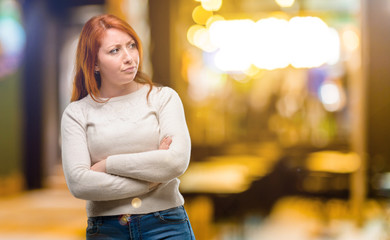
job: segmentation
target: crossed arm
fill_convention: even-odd
[[[185,119],[183,106],[179,97],[173,90],[166,89],[159,97],[159,105],[155,106],[158,117],[159,131],[160,136],[170,136],[160,141],[160,148],[158,149],[145,152],[118,154],[109,156],[95,166],[92,166],[92,170],[96,170],[118,176],[136,179],[154,183],[163,183],[168,182],[178,177],[184,173],[188,166],[190,158],[191,144],[190,138]]]
[[[103,160],[96,163],[92,166],[91,165],[91,170],[98,172],[101,172],[106,173],[106,159]],[[159,150],[168,150],[170,145],[172,142],[172,138],[169,136],[165,137],[165,139],[164,137],[159,146]],[[158,185],[158,183],[153,183],[153,185]]]
[[[151,191],[160,183],[167,182],[181,175],[187,168],[189,161],[190,146],[191,146],[189,135],[184,116],[183,106],[177,94],[171,94],[166,98],[165,102],[159,110],[159,123],[162,136],[170,136],[161,140],[159,149],[147,152],[114,155],[91,166],[90,157],[87,144],[85,127],[82,118],[82,114],[77,114],[78,109],[71,107],[66,110],[63,115],[61,130],[62,134],[62,144],[63,166],[66,180],[70,191],[75,197],[87,200],[98,201],[114,200],[138,196],[142,195]]]

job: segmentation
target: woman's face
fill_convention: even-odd
[[[128,89],[137,84],[133,81],[137,73],[139,62],[139,53],[134,39],[128,34],[120,30],[111,28],[107,30],[101,42],[101,46],[97,55],[97,64],[95,67],[95,71],[100,71],[101,81],[101,91],[110,92],[114,92],[118,90]]]

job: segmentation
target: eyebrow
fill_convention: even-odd
[[[123,44],[117,43],[112,45],[111,45],[106,48],[108,49],[114,47],[120,46]],[[130,43],[134,43],[132,42],[136,43],[134,39],[132,39],[126,43],[126,45]]]

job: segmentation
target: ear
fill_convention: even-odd
[[[96,63],[95,66],[94,71],[96,72],[100,71],[100,69],[98,65]]]

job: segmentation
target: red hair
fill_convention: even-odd
[[[112,28],[120,30],[130,35],[135,41],[139,54],[139,67],[134,80],[139,83],[146,83],[150,85],[150,89],[148,95],[152,89],[153,84],[150,78],[146,74],[141,71],[142,67],[142,55],[143,51],[141,42],[138,36],[132,27],[128,23],[113,15],[105,14],[93,17],[85,23],[80,35],[77,47],[75,69],[75,74],[72,91],[71,102],[79,100],[90,94],[92,98],[96,101],[96,99],[99,95],[101,82],[100,75],[95,74],[94,70],[97,60],[97,54],[101,45],[101,40],[108,29]]]

